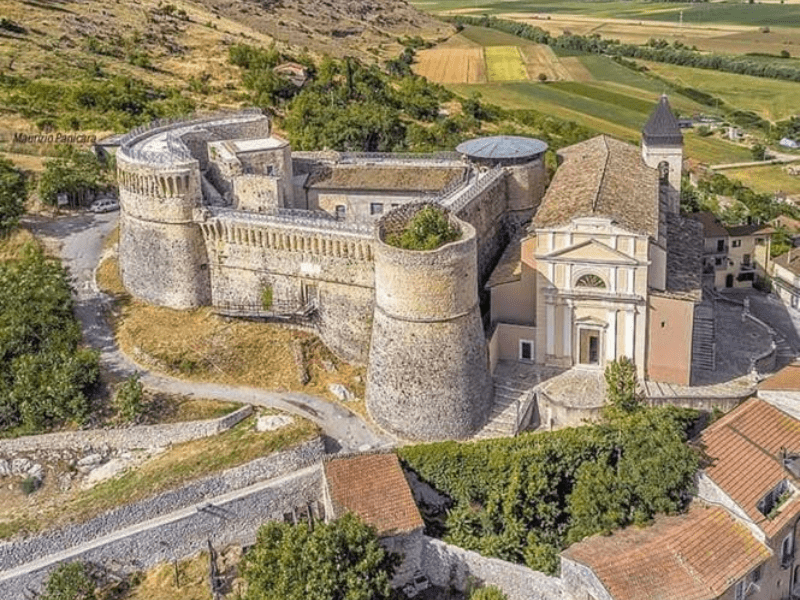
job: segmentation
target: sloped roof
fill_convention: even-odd
[[[658,516],[653,525],[643,528],[630,527],[608,536],[595,536],[574,545],[562,553],[565,557],[590,567],[615,600],[676,600],[710,600],[718,597],[734,583],[771,556],[770,550],[755,539],[748,529],[734,520],[724,509],[695,503],[686,515],[670,517]]]
[[[376,528],[378,535],[388,535],[412,531],[425,525],[424,524],[396,454],[390,453],[365,455],[331,460],[325,464],[325,474],[328,487],[337,517],[347,512],[353,512],[359,516],[368,524]]]
[[[728,237],[728,231],[714,214],[709,211],[701,211],[691,215],[691,218],[701,223],[703,227],[704,237],[708,238],[723,237]]]
[[[668,292],[673,293],[686,294],[694,300],[700,301],[702,294],[703,242],[699,223],[688,218],[668,213],[667,218],[667,276],[666,287]]]
[[[671,109],[666,95],[664,93],[649,118],[642,131],[644,141],[649,145],[683,145],[683,137],[677,119]]]
[[[446,187],[455,177],[462,177],[465,172],[465,167],[397,167],[371,166],[367,168],[360,166],[338,166],[317,174],[308,187],[316,189],[371,190],[436,192]]]
[[[610,218],[624,228],[636,233],[645,233],[657,238],[659,205],[658,171],[647,166],[642,159],[640,150],[636,147],[604,135],[596,137],[561,150],[558,155],[563,161],[557,171],[534,218],[533,227],[550,227],[563,225],[575,218],[597,216]]]
[[[791,391],[800,392],[800,362],[795,361],[780,370],[759,384],[758,389],[766,391]]]
[[[773,262],[778,265],[785,268],[795,275],[800,275],[800,250],[793,248],[791,250],[773,259]]]
[[[744,224],[746,225],[731,226],[727,228],[728,234],[733,237],[737,237],[748,236],[756,233],[769,234],[774,233],[774,230],[771,226],[763,224]]]
[[[704,469],[706,473],[748,516],[769,537],[775,535],[795,516],[800,513],[800,499],[794,496],[784,504],[782,510],[772,520],[766,517],[757,509],[757,503],[785,479],[793,480],[792,476],[782,465],[782,452],[784,448],[790,453],[800,453],[800,422],[762,400],[755,398],[748,400],[713,424],[702,434],[701,440],[712,464]]]

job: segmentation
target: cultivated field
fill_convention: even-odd
[[[528,78],[532,80],[537,80],[541,74],[545,75],[548,81],[566,80],[569,81],[574,79],[569,69],[564,66],[549,46],[540,44],[530,45],[519,47],[525,60],[525,67],[527,70]]]
[[[794,176],[787,173],[785,165],[772,165],[768,166],[761,166],[742,169],[729,169],[721,172],[732,180],[738,180],[748,187],[758,192],[765,193],[781,192],[792,195],[800,195],[800,176]]]
[[[528,76],[526,67],[522,60],[519,47],[513,46],[491,46],[484,49],[485,54],[488,78],[491,82],[514,81],[527,80]]]
[[[443,84],[462,83],[482,83],[487,82],[483,48],[438,48],[419,52],[414,69],[416,73],[432,81]]]
[[[785,119],[798,113],[798,95],[800,91],[800,84],[792,82],[720,72],[711,70],[677,66],[661,63],[643,62],[653,73],[684,86],[696,88],[720,98],[730,105],[741,109],[753,111],[766,118],[773,121]]]

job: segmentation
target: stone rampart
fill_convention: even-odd
[[[89,542],[128,527],[169,514],[179,509],[236,491],[266,480],[279,477],[319,462],[324,454],[324,445],[321,438],[316,438],[292,449],[254,460],[246,464],[190,483],[178,489],[163,493],[154,497],[114,509],[84,523],[70,526],[30,538],[0,544],[0,571],[6,571]],[[214,530],[210,529],[206,535],[211,536]]]
[[[231,544],[248,545],[254,543],[257,531],[266,521],[282,519],[284,513],[305,507],[321,498],[322,471],[318,464],[274,480],[255,484],[250,487],[213,499],[213,504],[202,503],[173,513],[163,519],[143,524],[138,528],[120,531],[118,535],[95,540],[93,544],[79,547],[25,567],[0,573],[0,598],[25,598],[26,590],[39,588],[49,572],[60,562],[78,560],[102,565],[116,572],[131,572],[147,569],[161,563],[183,558],[205,549],[209,540],[215,548],[222,548]]]
[[[369,356],[369,369],[366,395],[368,410],[380,425],[406,438],[427,440],[469,437],[486,421],[492,401],[493,388],[488,366],[488,354],[478,304],[476,262],[477,243],[475,230],[471,225],[451,217],[462,233],[462,238],[431,251],[414,251],[393,247],[383,241],[392,230],[402,228],[426,203],[402,206],[380,220],[375,245],[375,307]]]
[[[99,429],[51,433],[0,440],[0,456],[39,451],[57,451],[88,448],[97,449],[106,447],[124,450],[139,448],[163,447],[212,436],[226,431],[253,413],[253,406],[247,405],[225,416],[215,419],[114,429]]]
[[[498,587],[508,596],[509,600],[567,600],[561,580],[527,568],[498,559],[485,557],[477,553],[460,548],[430,537],[424,536],[423,541],[421,568],[433,584],[447,588],[451,586],[461,591],[476,583]]]

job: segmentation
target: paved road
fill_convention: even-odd
[[[148,371],[137,365],[118,349],[106,316],[111,308],[112,300],[97,289],[94,272],[103,252],[103,240],[116,226],[118,213],[98,214],[82,213],[53,219],[28,215],[23,221],[35,234],[59,244],[61,257],[71,274],[76,297],[76,315],[83,327],[86,344],[101,351],[101,363],[106,370],[123,379],[135,371],[140,372],[142,384],[153,391],[245,403],[277,408],[306,418],[319,425],[326,436],[326,449],[330,452],[342,451],[346,452],[393,445],[394,441],[384,434],[378,433],[365,423],[363,419],[339,405],[318,397],[301,393],[277,393],[255,388],[206,383],[190,382]]]

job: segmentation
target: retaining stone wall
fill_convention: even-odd
[[[216,419],[168,424],[141,426],[119,429],[100,429],[43,434],[0,440],[0,457],[25,452],[84,449],[88,448],[97,449],[105,447],[120,449],[163,447],[219,434],[229,429],[253,413],[253,406],[247,405],[227,415]]]
[[[486,585],[493,585],[504,591],[510,600],[566,600],[571,597],[566,595],[561,580],[530,569],[526,567],[494,558],[488,558],[474,552],[457,547],[424,535],[422,551],[422,569],[433,584],[443,587],[452,586],[462,591],[472,582],[479,581]]]
[[[181,508],[270,479],[284,475],[320,461],[324,453],[324,444],[321,438],[316,438],[292,449],[254,460],[244,465],[229,469],[219,474],[208,476],[179,488],[142,501],[111,510],[85,523],[70,526],[34,537],[0,544],[0,571],[20,566],[32,561],[60,552],[122,529],[172,512]]]
[[[183,558],[207,548],[208,539],[216,549],[233,544],[248,545],[253,543],[259,527],[268,520],[281,520],[284,513],[319,500],[322,481],[322,468],[313,466],[266,485],[260,485],[250,493],[218,502],[204,510],[190,510],[176,519],[135,533],[70,557],[69,561],[80,560],[103,565],[117,572],[129,572],[147,569],[161,563]],[[56,566],[52,564],[11,579],[0,580],[0,597],[17,600],[24,598],[25,590],[39,588],[49,571]]]

